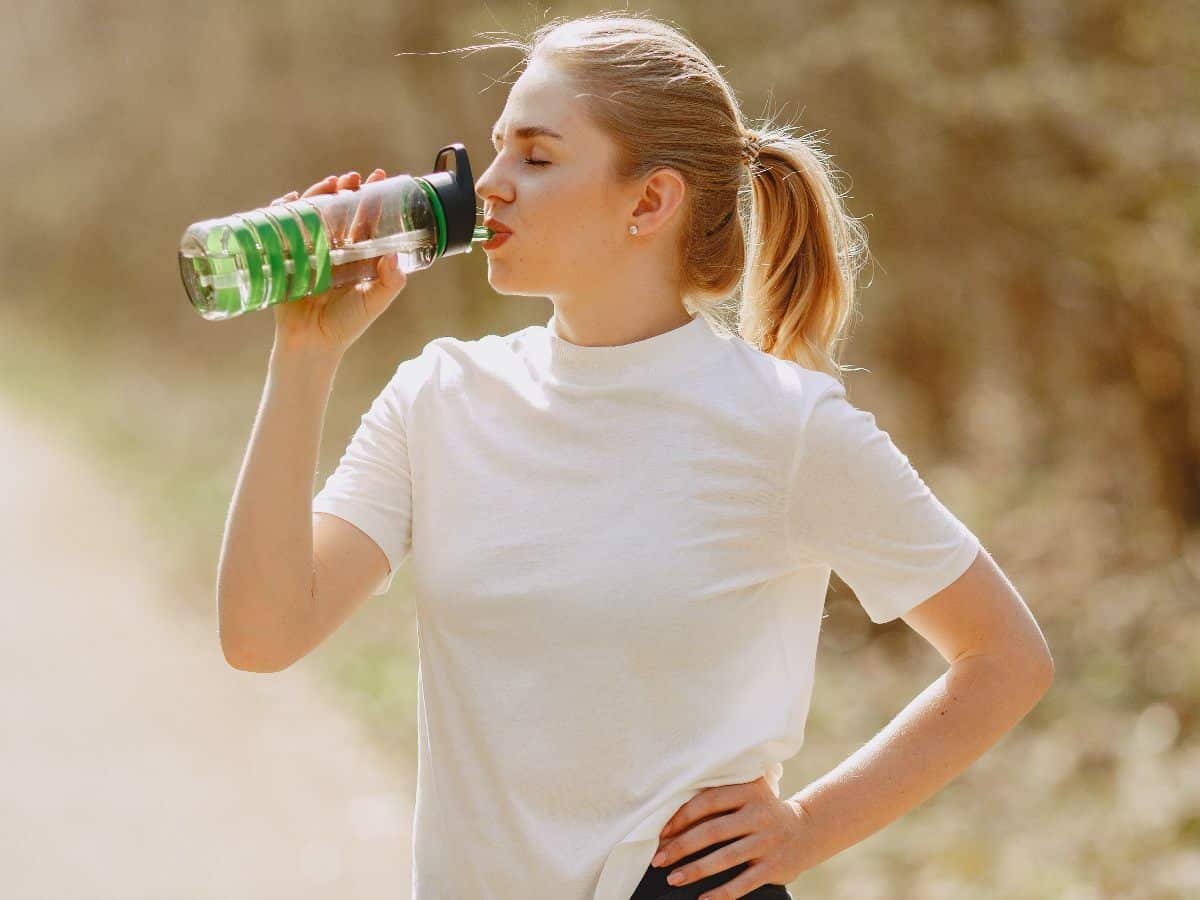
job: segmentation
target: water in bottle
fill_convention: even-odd
[[[396,253],[399,267],[407,273],[429,267],[437,258],[471,251],[473,243],[491,238],[491,229],[475,225],[476,210],[474,184],[465,146],[456,142],[440,149],[435,159],[433,173],[423,176],[399,175],[364,184],[357,190],[311,196],[189,225],[180,242],[179,261],[182,280],[191,305],[207,320],[221,320],[377,277],[376,259]],[[361,210],[366,233],[348,235],[349,226]],[[445,169],[452,155],[454,171]]]

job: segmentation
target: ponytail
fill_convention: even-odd
[[[749,235],[738,328],[742,338],[765,352],[826,373],[841,381],[845,370],[840,363],[840,344],[847,338],[843,333],[856,309],[856,278],[865,261],[866,235],[862,222],[846,213],[838,187],[838,171],[811,136],[748,132],[758,143],[757,159],[750,163],[752,202],[750,206]]]

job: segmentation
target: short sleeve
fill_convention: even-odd
[[[851,405],[840,382],[820,392],[812,406],[796,450],[788,482],[787,525],[789,548],[798,562],[828,564],[851,589],[873,623],[893,621],[955,581],[972,564],[981,546],[976,536],[935,496],[885,430],[878,428],[874,415]]]
[[[388,559],[391,571],[370,596],[380,596],[390,589],[396,572],[411,550],[412,485],[406,426],[407,410],[422,368],[419,357],[402,362],[391,379],[363,416],[336,468],[312,501],[312,513],[328,513],[343,519],[360,529],[377,544]]]

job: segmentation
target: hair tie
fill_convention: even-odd
[[[762,146],[762,137],[753,131],[744,131],[742,137],[742,158],[746,165],[750,166],[756,163]]]
[[[746,165],[751,166],[757,162],[762,143],[762,137],[753,131],[744,131],[742,135],[742,158]],[[704,237],[710,237],[727,225],[733,215],[734,210],[730,210],[716,226],[705,233]]]

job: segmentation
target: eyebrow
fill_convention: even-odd
[[[527,139],[540,136],[561,140],[565,140],[564,136],[544,125],[527,125],[518,127],[514,131],[515,137],[519,139]],[[501,123],[498,121],[493,125],[491,139],[495,144],[502,136],[498,129]]]

